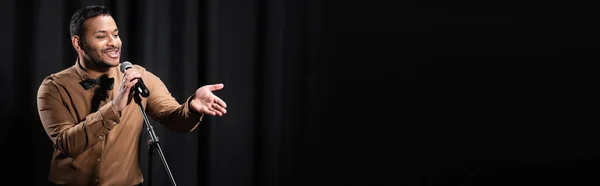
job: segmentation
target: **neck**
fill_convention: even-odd
[[[84,70],[93,77],[96,78],[97,78],[105,74],[109,71],[110,67],[102,67],[92,63],[92,62],[85,60],[85,58],[79,57],[78,63],[83,70]]]

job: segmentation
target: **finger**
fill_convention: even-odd
[[[126,69],[124,73],[127,74],[134,72],[135,72],[138,70],[134,68],[128,68],[127,71]]]
[[[212,108],[217,111],[223,114],[226,114],[227,110],[226,112],[226,109],[217,104],[213,104]]]
[[[121,80],[120,85],[123,87],[125,87],[124,84],[125,86],[127,81],[128,83],[127,78],[128,78],[127,74],[124,74]]]
[[[123,76],[124,78],[129,75],[133,70],[134,72],[134,69],[132,68],[130,68],[128,69],[123,72]]]
[[[127,69],[124,73],[124,77],[126,76],[136,78],[140,78],[141,76],[141,75],[138,70],[131,68]]]
[[[215,100],[214,101],[220,106],[224,108],[228,107],[227,106],[225,102],[221,99],[219,97],[215,96]]]
[[[220,83],[218,84],[214,84],[209,86],[209,90],[214,91],[222,89],[224,86],[224,84]]]
[[[138,79],[135,79],[131,81],[127,83],[126,84],[126,91],[130,90],[138,81]]]
[[[137,71],[135,71],[131,73],[130,76],[134,79],[138,79],[142,77],[140,73]]]
[[[139,79],[141,78],[141,74],[137,72],[133,72],[129,74],[127,74],[125,78],[128,80],[126,81],[132,81],[134,79]]]
[[[135,73],[130,73],[132,74],[127,74],[125,75],[123,81],[124,79],[124,83],[128,83],[134,80],[135,78]]]
[[[208,107],[207,112],[208,114],[212,116],[213,116],[217,115],[217,111],[215,109],[209,108]]]
[[[221,116],[224,114],[218,110],[212,109],[211,109],[214,114],[214,115]]]
[[[125,76],[121,79],[121,83],[119,85],[119,90],[124,90],[126,91],[127,90],[128,80],[127,82],[127,77]]]

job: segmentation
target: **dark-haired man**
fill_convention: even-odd
[[[45,78],[38,89],[37,102],[39,115],[43,126],[54,146],[54,152],[50,163],[49,182],[60,185],[138,185],[144,181],[138,162],[139,138],[143,128],[143,117],[136,103],[131,104],[136,93],[132,88],[141,79],[151,93],[148,97],[141,99],[140,103],[145,109],[149,116],[163,124],[171,130],[184,133],[193,131],[198,125],[204,115],[221,116],[226,113],[226,103],[211,92],[224,88],[222,84],[213,84],[200,87],[182,105],[172,97],[165,85],[157,76],[137,64],[121,73],[120,68],[121,41],[118,28],[108,9],[98,5],[92,5],[82,8],[73,14],[70,24],[71,42],[78,55],[73,66],[52,74]]]

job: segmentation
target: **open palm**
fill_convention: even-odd
[[[206,85],[201,87],[196,90],[194,98],[190,101],[190,106],[192,110],[199,113],[206,114],[214,116],[221,116],[227,113],[226,109],[227,105],[222,99],[213,94],[213,91],[221,90],[224,86],[224,84],[220,83],[218,84]]]

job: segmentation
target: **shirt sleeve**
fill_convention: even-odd
[[[117,112],[110,103],[103,106],[97,111],[86,116],[84,121],[76,122],[68,107],[61,98],[58,86],[49,80],[45,80],[38,90],[37,99],[38,112],[43,126],[47,134],[53,142],[54,146],[62,152],[70,157],[76,157],[83,152],[97,143],[103,140],[105,135],[113,128],[113,126],[119,123],[120,113]]]
[[[202,120],[203,114],[194,112],[188,107],[194,95],[188,97],[184,103],[180,104],[171,94],[164,83],[154,74],[148,71],[144,71],[145,80],[144,81],[150,92],[150,94],[147,100],[147,108],[146,110],[152,118],[158,121],[172,131],[183,133],[195,130]]]

